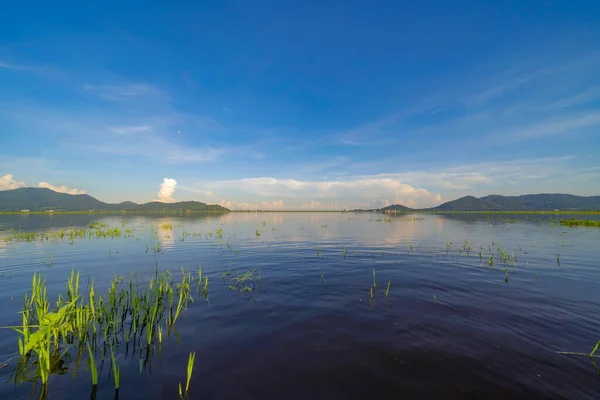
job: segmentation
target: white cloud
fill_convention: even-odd
[[[300,209],[319,210],[339,210],[340,208],[337,203],[323,203],[319,201],[308,201],[310,202],[303,203],[300,207]],[[360,207],[358,206],[354,208],[368,208],[372,205],[369,203],[365,203],[364,207]],[[345,208],[347,207],[343,207],[341,208]]]
[[[130,134],[143,133],[148,133],[152,131],[152,128],[149,126],[144,125],[140,126],[126,126],[110,127],[109,130],[115,133],[122,135]]]
[[[244,202],[240,202],[223,200],[218,204],[221,206],[229,209],[244,210],[255,210],[260,208],[258,204],[254,203]]]
[[[38,187],[41,188],[47,188],[56,192],[69,194],[74,195],[82,194],[86,194],[86,192],[87,191],[74,188],[69,188],[66,186],[56,186],[51,184],[47,182],[38,182]]]
[[[6,174],[8,175],[1,176],[0,179],[0,190],[9,190],[24,187],[28,186],[23,182],[20,182],[13,179],[13,175],[11,174]]]
[[[154,201],[159,201],[165,203],[171,203],[177,201],[172,197],[175,191],[177,183],[175,179],[168,178],[164,178],[163,182],[160,186],[157,199],[154,199]]]
[[[275,200],[268,202],[266,201],[262,201],[261,204],[261,208],[268,209],[282,209],[284,204],[283,200]]]
[[[204,184],[205,188],[219,195],[230,197],[236,197],[236,200],[230,200],[230,206],[239,206],[234,204],[238,199],[259,198],[258,204],[243,204],[244,207],[259,205],[263,208],[282,208],[284,199],[287,208],[332,208],[343,207],[340,203],[356,204],[359,200],[362,204],[365,200],[378,205],[383,204],[383,200],[396,201],[401,204],[414,205],[438,205],[441,201],[439,194],[432,193],[425,189],[413,187],[402,182],[397,178],[376,176],[368,176],[348,180],[324,181],[305,181],[293,179],[280,179],[272,177],[245,178],[237,180],[208,182]],[[228,207],[223,201],[221,205]]]
[[[15,181],[12,174],[8,174],[0,177],[0,190],[8,190],[20,188],[29,186],[25,182]],[[66,186],[56,186],[51,184],[47,182],[42,181],[38,183],[37,187],[42,188],[47,188],[54,191],[62,193],[73,194],[73,195],[80,194],[85,194],[87,191],[74,188],[70,188]]]

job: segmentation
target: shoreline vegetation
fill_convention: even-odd
[[[574,214],[583,215],[600,215],[600,210],[573,210],[539,211],[526,210],[514,211],[449,211],[427,210],[416,210],[392,212],[392,213],[376,209],[370,210],[295,210],[262,210],[208,210],[204,211],[198,210],[169,210],[147,211],[109,210],[71,211],[66,210],[60,211],[0,211],[0,215],[61,215],[70,214],[93,215],[164,215],[183,214],[187,215],[194,214],[209,214],[246,213],[312,213],[316,212],[321,213],[371,213],[401,215],[420,214],[436,215],[437,214],[519,214],[546,215]],[[577,226],[591,226],[578,223]],[[589,220],[576,220],[579,221],[591,221]]]

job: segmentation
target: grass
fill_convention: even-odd
[[[43,274],[33,274],[30,293],[25,294],[21,316],[21,324],[12,328],[18,335],[19,361],[16,368],[15,383],[41,381],[44,388],[41,393],[46,393],[50,375],[61,373],[71,363],[72,353],[76,353],[75,359],[80,360],[87,354],[93,388],[98,384],[98,372],[95,362],[94,352],[101,348],[104,360],[106,348],[110,348],[110,354],[115,390],[120,388],[120,369],[116,362],[115,347],[119,345],[138,346],[149,349],[162,342],[162,326],[173,328],[181,313],[193,300],[191,294],[192,274],[181,271],[181,280],[175,281],[170,271],[161,272],[157,269],[146,284],[143,277],[132,273],[128,282],[124,277],[114,276],[104,297],[95,291],[93,278],[89,283],[86,290],[82,291],[80,285],[80,273],[73,270],[67,280],[66,291],[58,294],[56,301],[50,301],[47,296],[46,280]],[[204,293],[208,291],[208,278],[205,278]]]
[[[600,220],[593,220],[571,219],[567,219],[565,220],[560,220],[560,225],[564,226],[573,227],[600,227]]]
[[[94,357],[93,352],[89,343],[87,343],[88,353],[88,359],[90,368],[90,372],[92,380],[92,385],[95,386],[98,384],[98,375]]]

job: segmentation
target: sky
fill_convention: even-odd
[[[467,195],[550,193],[600,195],[600,2],[523,0],[483,1],[223,1],[123,2],[82,0],[70,2],[7,2],[0,13],[0,191],[22,187],[45,187],[72,194],[86,193],[106,202],[200,201],[236,209],[316,209],[377,208],[392,204],[426,208]]]

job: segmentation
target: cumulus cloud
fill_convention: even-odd
[[[29,186],[24,182],[18,181],[14,179],[12,174],[8,174],[0,177],[0,190],[8,190],[20,188]],[[42,188],[47,188],[54,191],[62,193],[73,194],[73,195],[80,194],[85,194],[87,191],[74,188],[70,188],[66,186],[56,186],[51,184],[43,181],[38,183],[37,187]]]
[[[346,206],[340,207],[339,203],[323,203],[319,201],[310,201],[304,203],[300,205],[299,209],[318,210],[337,210],[347,208]],[[365,204],[363,208],[367,208],[371,206],[370,204]],[[362,208],[357,205],[355,208]]]
[[[11,174],[6,174],[8,175],[1,176],[0,179],[0,190],[9,190],[24,187],[28,186],[23,182],[20,182],[13,179],[13,175]]]
[[[280,179],[272,177],[245,178],[237,180],[208,182],[203,186],[217,194],[224,195],[238,199],[259,198],[260,208],[282,208],[284,199],[287,208],[344,208],[346,204],[364,203],[366,199],[371,204],[379,206],[383,204],[385,200],[392,201],[405,205],[431,206],[441,203],[441,198],[439,194],[432,193],[425,189],[414,187],[403,182],[396,178],[376,176],[369,176],[350,180],[324,181],[305,181],[293,179]]]
[[[175,179],[168,178],[164,178],[163,182],[160,186],[158,193],[158,198],[153,200],[165,203],[171,203],[177,201],[172,197],[175,191],[177,183]]]
[[[56,186],[51,184],[47,182],[39,182],[38,185],[39,188],[47,188],[56,192],[64,193],[74,195],[82,194],[86,194],[86,191],[75,188],[69,188],[66,186]]]
[[[240,202],[223,200],[218,204],[221,206],[229,209],[244,210],[255,210],[260,208],[258,204],[254,203],[244,202]]]

